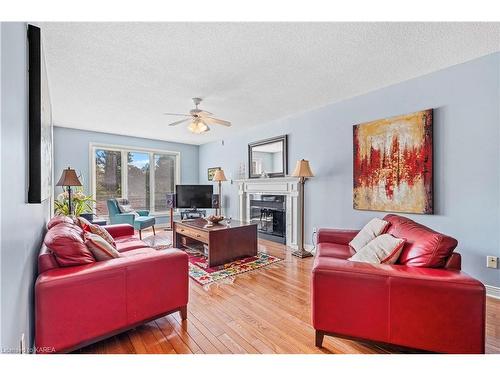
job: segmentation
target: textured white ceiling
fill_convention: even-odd
[[[364,93],[500,50],[500,23],[42,23],[53,108],[54,123],[60,126],[197,144],[223,138],[254,126]],[[162,116],[162,112],[186,112],[193,107],[191,97],[204,97],[201,107],[234,124],[232,128],[212,126],[212,131],[199,135],[191,134],[183,125],[174,128],[165,126],[178,118]]]

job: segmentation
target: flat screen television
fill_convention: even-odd
[[[176,208],[212,208],[213,185],[176,185]]]

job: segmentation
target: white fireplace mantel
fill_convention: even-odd
[[[249,194],[265,194],[284,195],[286,198],[286,245],[293,249],[297,249],[300,242],[301,231],[300,233],[302,215],[301,214],[300,189],[304,186],[299,183],[299,179],[295,177],[279,177],[275,178],[263,178],[234,180],[238,183],[239,189],[239,215],[240,221],[250,221],[250,205]]]

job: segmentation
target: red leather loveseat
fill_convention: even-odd
[[[114,239],[121,257],[97,262],[92,257],[92,253],[85,254],[85,259],[73,259],[86,264],[71,266],[61,266],[50,248],[58,245],[59,251],[71,252],[75,247],[85,246],[83,242],[83,230],[78,226],[64,219],[48,230],[38,258],[38,276],[35,286],[35,346],[39,352],[68,352],[87,345],[175,311],[180,311],[182,319],[186,319],[188,298],[188,259],[187,254],[177,249],[156,250],[148,247],[145,243],[134,236],[134,228],[128,224],[112,225],[105,227]]]
[[[406,243],[396,265],[391,265],[354,262],[345,260],[354,254],[348,244],[359,231],[326,229],[319,230],[317,252],[312,271],[312,319],[316,334],[316,345],[321,346],[325,335],[329,335],[357,340],[375,341],[434,352],[451,353],[485,353],[485,289],[482,283],[461,272],[461,259],[459,253],[452,253],[458,243],[455,239],[432,230],[409,219],[396,215],[388,215],[383,219],[390,223],[387,232],[399,238],[406,238]]]

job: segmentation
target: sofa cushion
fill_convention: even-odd
[[[372,240],[381,234],[385,231],[389,224],[387,221],[378,218],[374,218],[368,222],[356,235],[348,244],[356,251],[358,251],[366,245]]]
[[[47,229],[49,230],[53,227],[59,224],[64,223],[70,224],[74,224],[74,222],[72,218],[67,216],[61,215],[57,215],[50,219],[48,223],[47,224]]]
[[[441,268],[445,266],[447,260],[458,244],[457,240],[453,238],[435,231],[410,219],[397,215],[390,214],[383,218],[391,224],[387,232],[398,238],[405,238],[406,242],[401,253],[397,263],[410,266],[418,267]]]
[[[121,252],[120,257],[132,257],[137,255],[150,253],[153,252],[157,252],[157,250],[150,248],[145,247],[137,249],[136,249],[122,253]]]
[[[374,239],[348,259],[349,261],[353,261],[377,264],[395,264],[402,250],[405,240],[395,237],[390,234],[382,234]]]
[[[332,243],[324,242],[326,243],[321,243],[317,245],[317,249],[316,253],[318,257],[332,257],[342,259],[347,259],[356,253],[349,245]]]
[[[155,218],[151,216],[141,216],[135,218],[134,225],[135,229],[143,229],[154,225],[155,223]]]
[[[115,242],[117,250],[120,252],[124,252],[140,248],[145,248],[149,246],[146,243],[139,239],[135,237],[131,236],[125,236],[123,237],[119,237],[115,238]]]
[[[85,234],[85,244],[92,253],[94,257],[97,261],[102,261],[120,257],[120,253],[116,249],[116,248],[109,243],[103,238],[100,235],[87,232]]]
[[[44,239],[45,246],[52,251],[58,263],[61,267],[81,265],[95,262],[95,258],[85,244],[83,237],[83,231],[81,228],[74,224],[61,223],[51,228],[47,233]]]

